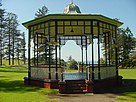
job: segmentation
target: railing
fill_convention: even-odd
[[[48,79],[49,77],[49,65],[40,65],[36,66],[31,66],[31,77],[35,78],[44,79]],[[92,68],[91,66],[87,66],[87,72],[86,71],[86,70],[83,72],[77,71],[79,72],[68,72],[70,73],[63,72],[63,79],[66,80],[79,80],[86,79],[88,77],[88,73],[87,73],[89,70],[88,70],[90,67],[90,75],[90,79],[92,79]],[[116,67],[112,65],[113,66],[110,66],[100,65],[100,73],[101,79],[103,79],[111,77],[116,76]],[[51,72],[51,79],[56,79],[56,65],[50,65],[50,69],[51,67],[50,72],[51,70],[50,74]],[[98,77],[98,67],[96,64],[94,67],[94,78],[95,80],[99,80]],[[59,65],[57,65],[58,69],[58,79],[62,79],[62,70],[63,68]]]

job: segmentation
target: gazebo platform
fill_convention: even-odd
[[[57,80],[42,79],[38,79],[32,78],[28,79],[28,77],[25,77],[24,80],[24,84],[27,85],[37,86],[39,87],[53,89],[59,89],[59,92],[64,94],[75,93],[93,93],[98,92],[102,89],[110,88],[115,87],[121,86],[122,84],[122,76],[119,76],[118,79],[115,77],[108,78],[99,80],[93,80],[95,81],[90,80],[86,80],[81,78],[82,79],[72,80],[63,80],[65,81]]]

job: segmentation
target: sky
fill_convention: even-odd
[[[128,27],[130,28],[136,38],[136,0],[73,0],[76,5],[79,6],[80,9],[82,13],[93,14],[99,14],[112,18],[117,18],[122,22],[124,23],[121,27],[125,28]],[[49,10],[49,14],[62,14],[64,10],[64,8],[72,1],[70,0],[2,0],[3,8],[6,9],[7,12],[12,12],[18,15],[18,19],[20,24],[19,29],[26,33],[26,40],[27,38],[27,29],[21,25],[23,23],[30,20],[34,19],[35,15],[34,15],[38,9],[45,5]],[[81,53],[80,47],[75,45],[75,42],[71,41],[70,41],[66,43],[66,46],[62,47],[62,58],[63,56],[65,60],[71,55],[74,59],[79,60],[77,61],[81,60],[81,56],[80,51]],[[67,48],[72,49],[72,51],[78,52],[79,53],[74,53],[67,49]],[[97,57],[97,54],[94,55]]]

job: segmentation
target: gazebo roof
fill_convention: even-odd
[[[22,24],[27,28],[30,26],[32,26],[36,24],[42,23],[50,20],[62,20],[60,21],[69,20],[97,20],[108,23],[114,25],[118,27],[122,25],[123,23],[114,19],[112,19],[108,17],[102,15],[90,14],[49,14],[43,17],[34,19],[24,23]]]
[[[70,4],[66,6],[64,10],[64,14],[80,14],[81,12],[78,6],[76,5],[72,2]]]

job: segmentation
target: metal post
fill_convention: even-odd
[[[94,46],[93,43],[94,45],[93,40],[94,37],[93,32],[94,34],[93,29],[93,21],[91,21],[91,28],[92,40],[92,80],[94,80],[94,51],[93,53]]]
[[[84,71],[83,68],[83,64],[84,66],[83,61],[83,40],[82,42],[83,38],[81,35],[81,45],[82,57],[82,72]]]
[[[57,54],[57,46],[59,45],[55,45],[55,52],[56,64],[56,80],[58,80],[58,67],[57,64],[58,66],[57,61],[58,63]],[[57,28],[58,24],[57,26],[57,21],[55,21],[55,43],[57,43],[57,36],[58,32]]]
[[[105,37],[104,35],[105,39],[105,62],[107,68],[107,39],[106,32],[104,33]]]
[[[61,38],[59,36],[59,57],[60,67],[61,65]],[[63,82],[63,67],[61,67],[61,79]]]
[[[116,66],[116,73],[117,83],[118,81],[118,49],[119,48],[115,47],[115,54]],[[116,41],[115,42],[115,46],[117,43],[117,27],[115,27],[115,37]]]
[[[31,57],[30,53],[31,41],[30,43],[31,35],[31,29],[30,31],[31,27],[29,27],[28,30],[28,84],[30,85],[31,72],[31,66],[30,55]]]
[[[35,49],[36,51],[35,47],[36,43],[35,45],[35,38],[36,36],[34,34],[34,67],[35,65]]]
[[[97,24],[98,22],[98,79],[100,80],[101,79],[100,70],[100,22],[98,20]]]
[[[110,59],[110,37],[109,39],[110,35],[110,32],[108,32],[108,55],[109,65],[109,67],[111,62]]]
[[[51,79],[51,60],[50,62],[51,58],[50,60],[51,55],[51,51],[50,53],[51,48],[49,44],[49,64],[48,62],[49,66],[49,79]],[[48,21],[48,37],[50,43],[50,21]]]
[[[87,36],[85,36],[86,38],[86,79],[90,80],[90,78],[88,76],[88,72],[87,68],[88,64],[88,62],[87,58],[88,60],[87,55],[88,55],[87,50]]]
[[[38,33],[36,33],[37,37],[37,69],[38,67]]]

